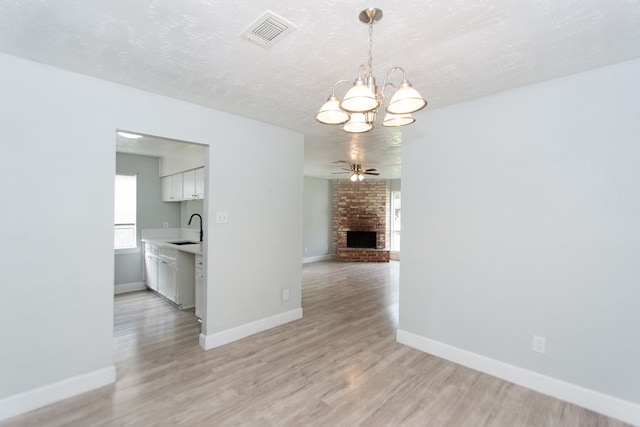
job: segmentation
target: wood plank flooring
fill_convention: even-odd
[[[199,326],[192,311],[181,312],[148,291],[121,295],[115,297],[114,344],[118,381],[114,384],[8,420],[3,426],[240,426],[622,426],[626,424],[395,343],[398,314],[398,262],[387,263],[345,263],[323,262],[304,265],[302,297],[304,315],[303,319],[207,352],[198,347]]]

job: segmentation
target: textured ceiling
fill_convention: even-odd
[[[488,0],[418,1],[384,0],[373,3],[358,1],[274,0],[270,1],[154,0],[142,1],[120,0],[1,0],[0,5],[0,51],[66,69],[300,131],[305,134],[305,175],[327,177],[337,169],[334,160],[348,160],[379,168],[382,178],[400,177],[400,144],[411,131],[385,130],[379,125],[367,134],[354,136],[316,122],[313,116],[330,93],[333,83],[340,79],[354,80],[358,66],[367,59],[367,27],[358,20],[359,11],[368,7],[380,7],[385,17],[374,26],[373,67],[379,86],[388,67],[402,66],[413,84],[429,102],[429,107],[415,115],[418,121],[435,108],[543,80],[640,57],[640,2],[631,0]],[[243,30],[267,9],[294,23],[296,30],[268,50],[240,38]]]

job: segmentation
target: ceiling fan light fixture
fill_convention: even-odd
[[[331,95],[315,116],[316,120],[324,124],[334,125],[343,124],[349,120],[350,116],[349,114],[340,108],[340,103],[338,99],[335,95]]]
[[[386,127],[398,127],[407,125],[411,124],[416,121],[411,114],[397,114],[387,113],[383,120],[382,125]]]
[[[333,174],[349,174],[349,178],[352,182],[361,181],[365,179],[365,175],[369,175],[378,176],[380,175],[375,168],[363,168],[363,164],[355,163],[351,164],[345,161],[336,161],[335,163],[348,163],[350,167],[340,169],[347,172],[333,172]]]

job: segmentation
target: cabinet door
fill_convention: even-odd
[[[162,259],[159,259],[158,264],[158,292],[171,301],[176,302],[177,278],[177,273],[176,266]]]
[[[204,288],[204,280],[203,255],[196,255],[195,258],[195,313],[196,317],[202,319],[204,314],[204,299],[205,295]]]
[[[158,260],[156,256],[150,253],[145,255],[145,263],[146,285],[147,287],[155,291],[159,290],[158,289]]]
[[[180,174],[178,174],[172,175],[173,200],[175,201],[179,201],[183,200],[183,176],[181,172]]]
[[[167,202],[173,201],[173,177],[171,176],[164,176],[166,177],[162,177],[162,201]]]
[[[196,199],[204,199],[205,189],[204,168],[200,168],[195,170],[195,189]]]
[[[191,200],[196,199],[196,179],[195,170],[191,170],[183,173],[183,198],[186,200]]]

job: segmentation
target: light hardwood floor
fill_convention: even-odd
[[[621,426],[626,424],[395,343],[398,314],[398,262],[361,264],[324,262],[303,265],[303,319],[206,352],[198,347],[199,326],[192,312],[179,312],[148,291],[115,296],[114,344],[118,379],[117,383],[6,421],[7,426],[152,426],[176,425],[325,426]]]

